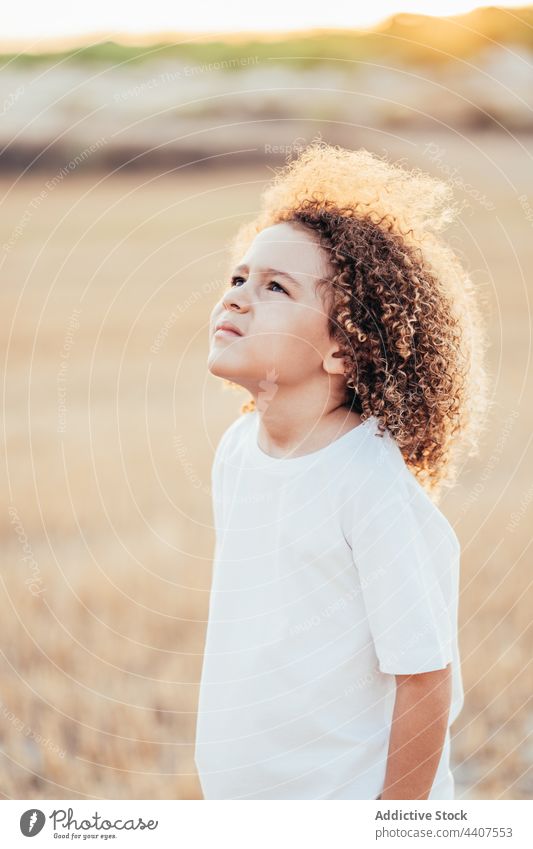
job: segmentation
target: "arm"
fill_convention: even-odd
[[[384,787],[379,799],[428,799],[441,755],[448,724],[448,717],[451,700],[451,664],[445,668],[420,674],[396,675],[397,690],[393,716]]]

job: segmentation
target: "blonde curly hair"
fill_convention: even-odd
[[[378,420],[380,434],[387,428],[397,443],[407,465],[435,502],[439,499],[443,486],[451,487],[456,481],[460,458],[477,454],[481,434],[488,420],[488,381],[484,366],[487,337],[472,282],[452,249],[439,238],[440,231],[455,218],[459,210],[453,200],[451,186],[416,169],[408,170],[364,149],[348,150],[317,140],[308,145],[297,158],[285,164],[262,194],[260,211],[254,220],[241,225],[230,246],[230,262],[233,267],[253,239],[263,228],[285,221],[312,230],[329,257],[332,275],[318,284],[325,290],[331,338],[337,340],[344,359],[346,382],[346,406],[360,414],[363,421],[373,414]],[[253,398],[240,409],[242,413],[256,409]]]

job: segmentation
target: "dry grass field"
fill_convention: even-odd
[[[142,172],[70,174],[49,191],[42,171],[22,178],[1,176],[0,322],[5,360],[3,387],[5,450],[2,454],[1,579],[0,795],[4,798],[128,798],[181,799],[202,798],[193,762],[193,740],[213,550],[210,468],[218,437],[236,415],[246,396],[223,388],[206,370],[209,313],[224,283],[225,245],[238,223],[255,211],[260,188],[272,173],[265,167],[183,170],[164,176]],[[533,180],[530,138],[482,135],[469,139],[451,134],[440,139],[442,157],[428,157],[425,137],[382,138],[390,153],[438,175],[457,168],[458,198],[467,201],[463,220],[449,235],[468,263],[479,286],[492,342],[489,362],[496,410],[479,458],[467,462],[459,483],[440,503],[463,544],[459,635],[467,702],[453,729],[453,760],[458,798],[532,798],[533,792],[531,726],[531,499],[531,270],[533,266]]]

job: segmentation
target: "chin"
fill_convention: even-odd
[[[224,361],[226,357],[219,355],[217,356],[209,357],[207,364],[208,371],[214,376],[237,382],[239,378],[238,369],[232,368],[230,364]]]
[[[227,379],[232,379],[228,373],[227,374],[227,369],[223,368],[220,363],[214,362],[208,362],[207,367],[209,372],[214,376]]]
[[[233,368],[227,363],[222,362],[224,358],[219,356],[215,358],[208,360],[207,367],[208,371],[215,377],[226,380],[248,391],[252,392],[252,388],[257,384],[257,380],[252,379],[248,376],[243,375],[242,370],[234,366]]]

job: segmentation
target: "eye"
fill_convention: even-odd
[[[235,276],[231,278],[230,287],[234,287],[236,285],[236,281],[244,281],[244,278],[239,276]],[[270,281],[268,285],[270,286],[272,285],[278,287],[284,294],[288,295],[288,292],[279,284],[275,281]]]
[[[283,293],[288,294],[285,289],[276,282],[271,280],[269,285],[277,286]]]

